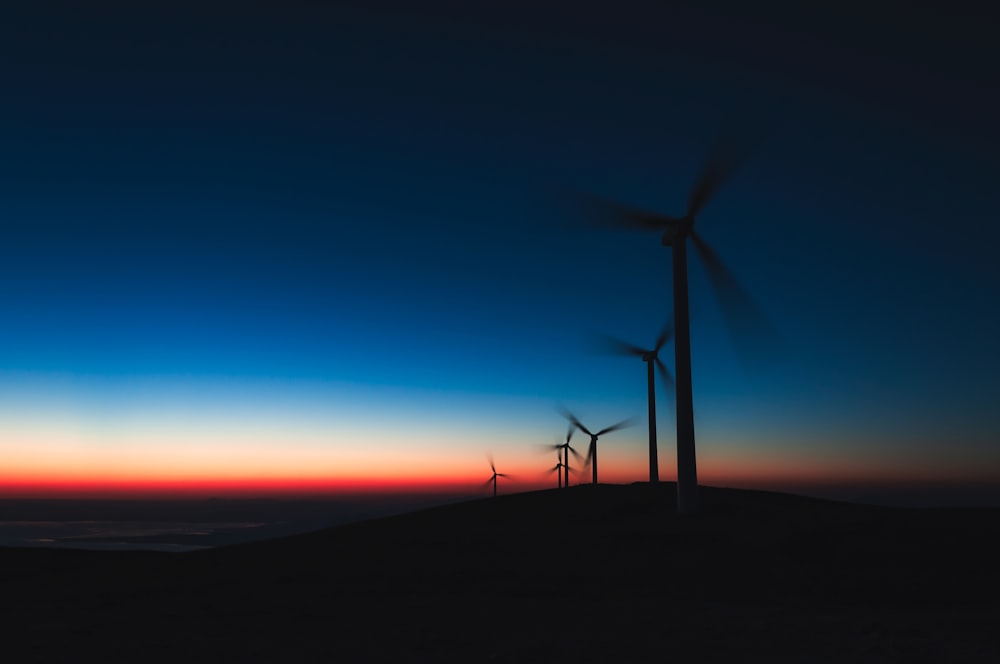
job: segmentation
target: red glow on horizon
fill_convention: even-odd
[[[138,479],[90,480],[85,479],[26,481],[5,479],[0,486],[0,498],[87,498],[91,499],[186,498],[267,498],[332,497],[342,495],[388,494],[419,494],[423,493],[476,495],[487,491],[478,484],[449,478],[423,478],[419,480],[406,480],[379,478],[329,478],[323,479],[305,478],[240,478],[236,479],[204,479],[190,480],[176,479],[142,480]]]
[[[208,468],[129,466],[99,470],[72,467],[69,463],[59,467],[9,467],[0,472],[0,498],[90,498],[94,499],[185,498],[280,498],[388,494],[417,494],[490,495],[489,470],[472,463],[449,467],[415,477],[400,472],[366,476],[359,467],[352,475],[333,476],[282,468],[270,475],[260,468],[245,469],[238,475],[233,468],[228,476]],[[699,467],[700,485],[779,491],[800,490],[805,487],[886,486],[939,485],[965,483],[1000,484],[998,473],[916,465],[887,468],[850,460],[832,461],[822,464],[812,460],[747,458],[707,459]],[[517,463],[503,469],[512,475],[499,481],[499,494],[556,488],[555,474],[547,475],[533,464],[531,470],[520,470]],[[648,480],[648,468],[633,461],[626,463],[609,460],[601,465],[599,478],[602,483],[626,484]],[[572,486],[591,483],[589,468],[571,475]],[[659,475],[663,481],[674,481],[675,469],[665,463]]]

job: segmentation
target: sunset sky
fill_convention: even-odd
[[[66,3],[42,1],[2,10],[0,24],[0,497],[58,495],[253,495],[426,488],[478,491],[489,476],[488,450],[513,491],[555,485],[543,472],[556,458],[538,449],[566,435],[560,403],[595,430],[634,415],[637,425],[601,439],[601,480],[625,482],[647,479],[645,366],[637,359],[604,356],[594,346],[599,333],[651,345],[671,308],[670,255],[655,235],[589,229],[555,195],[569,188],[677,215],[721,127],[756,126],[766,138],[699,217],[699,228],[768,315],[781,340],[779,351],[747,359],[736,351],[699,261],[690,257],[694,410],[700,481],[707,484],[827,492],[850,486],[917,491],[945,487],[1000,504],[1000,263],[994,256],[1000,235],[1000,95],[995,66],[1000,54],[992,25],[970,10],[947,16],[879,2],[858,13],[843,3],[668,3],[628,0],[591,8],[575,2],[217,2]],[[676,477],[672,405],[659,404],[661,478]]]

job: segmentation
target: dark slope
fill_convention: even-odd
[[[701,659],[791,661],[941,661],[1000,656],[1000,640],[992,630],[999,607],[1000,509],[907,510],[853,505],[771,493],[702,488],[703,513],[693,518],[674,515],[674,484],[659,487],[600,485],[513,495],[453,505],[286,538],[180,555],[24,550],[1,550],[4,622],[14,636],[7,646],[44,660],[92,651],[109,660],[416,661],[665,661],[683,654]]]

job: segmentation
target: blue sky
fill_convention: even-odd
[[[746,365],[735,351],[699,263],[691,261],[692,326],[696,429],[701,467],[721,481],[738,466],[787,474],[783,463],[891,478],[908,467],[915,478],[998,477],[1000,416],[996,414],[1000,272],[990,254],[998,237],[995,41],[974,13],[935,16],[878,3],[859,13],[848,6],[673,4],[628,1],[613,9],[546,3],[431,3],[418,10],[401,3],[247,3],[108,5],[83,9],[52,2],[9,10],[0,35],[8,101],[0,111],[0,402],[5,454],[57,439],[86,456],[110,423],[134,422],[115,438],[127,450],[166,444],[156,430],[211,445],[212,435],[238,439],[247,430],[299,431],[289,444],[278,432],[259,445],[328,446],[331,458],[372,458],[368,475],[384,472],[383,450],[409,449],[406,422],[419,424],[421,449],[450,473],[475,472],[488,446],[529,477],[539,462],[532,445],[552,442],[564,429],[554,405],[563,402],[590,423],[645,413],[644,367],[594,352],[594,336],[606,332],[642,345],[653,341],[670,308],[670,257],[653,236],[585,229],[553,193],[566,187],[676,214],[721,127],[761,127],[766,139],[703,212],[698,227],[768,314],[783,343],[780,352]],[[644,428],[637,425],[608,453],[619,480],[643,479]],[[669,403],[661,403],[660,456],[670,479],[673,448]]]

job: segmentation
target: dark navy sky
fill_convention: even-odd
[[[721,484],[739,477],[940,480],[995,483],[1000,479],[999,338],[1000,268],[992,256],[998,239],[1000,118],[994,21],[971,5],[919,10],[904,3],[762,3],[668,3],[628,0],[599,7],[528,2],[166,3],[25,3],[0,17],[0,379],[0,445],[29,472],[41,473],[42,449],[59,441],[84,457],[92,447],[140,450],[186,436],[211,446],[212,431],[239,440],[243,427],[299,430],[254,444],[328,449],[332,475],[396,476],[383,458],[449,458],[439,474],[479,472],[486,446],[532,473],[533,443],[550,442],[564,427],[552,405],[565,402],[587,423],[644,414],[643,367],[592,352],[594,334],[611,333],[643,345],[654,338],[670,307],[669,255],[652,236],[585,229],[554,194],[564,186],[676,214],[721,127],[753,126],[766,138],[700,217],[699,228],[766,311],[784,343],[778,355],[746,366],[735,351],[700,265],[691,265],[696,432],[703,475]],[[635,427],[607,454],[619,480],[642,479],[644,427]],[[664,476],[673,477],[669,406],[661,406]]]

